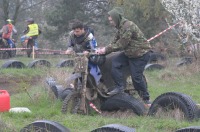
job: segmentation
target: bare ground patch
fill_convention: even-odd
[[[23,77],[25,78],[9,77],[4,77],[6,78],[0,77],[0,90],[7,90],[10,95],[20,92],[23,88],[25,86],[29,86],[36,85],[41,78],[40,76],[36,76],[36,77],[27,78]]]

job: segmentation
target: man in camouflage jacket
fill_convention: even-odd
[[[115,8],[108,12],[109,18],[108,16],[109,23],[116,27],[118,31],[117,32],[113,41],[108,45],[107,46],[97,50],[96,52],[100,54],[108,54],[112,52],[121,51],[122,51],[117,57],[113,58],[112,63],[112,71],[111,71],[113,79],[115,83],[115,89],[109,92],[108,93],[108,94],[113,95],[118,93],[123,92],[124,88],[126,84],[123,80],[123,73],[122,68],[128,65],[129,65],[131,73],[132,80],[134,87],[142,98],[146,104],[150,104],[149,100],[150,98],[149,93],[147,89],[147,85],[143,74],[146,64],[147,64],[150,57],[150,51],[151,47],[144,36],[144,35],[135,23],[124,18],[122,9],[119,7],[115,7]]]

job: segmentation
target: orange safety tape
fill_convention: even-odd
[[[154,39],[160,36],[167,31],[171,29],[177,25],[181,23],[181,21],[171,26],[159,33],[147,40],[147,42],[149,42]]]
[[[99,110],[98,110],[94,104],[90,102],[91,103],[89,103],[91,108],[92,108],[97,112],[100,114],[103,113]]]

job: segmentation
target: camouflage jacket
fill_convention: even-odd
[[[119,51],[124,51],[125,55],[129,57],[130,58],[136,58],[141,56],[148,52],[151,48],[150,44],[146,41],[146,39],[143,34],[138,27],[138,26],[131,21],[127,20],[128,19],[123,18],[120,23],[119,26],[118,31],[116,34],[114,39],[112,43],[107,46],[106,47],[106,54],[108,54],[112,52]]]

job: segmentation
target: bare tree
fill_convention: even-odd
[[[29,0],[2,0],[0,4],[0,9],[2,12],[0,15],[0,17],[5,23],[8,18],[12,19],[14,24],[18,21],[18,16],[19,18],[20,13],[22,13],[31,9],[32,8],[45,2],[49,0],[35,0],[37,1]]]

